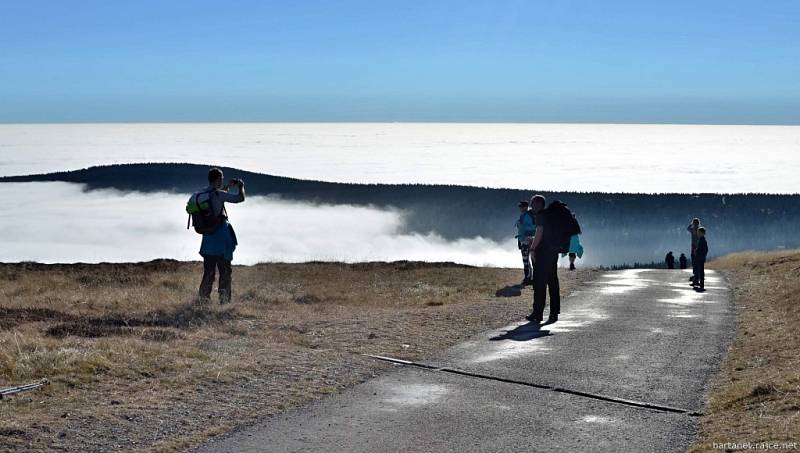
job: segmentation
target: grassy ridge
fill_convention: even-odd
[[[800,251],[769,253],[740,253],[715,260],[708,266],[725,273],[732,284],[737,316],[737,335],[723,364],[722,369],[712,388],[706,417],[702,418],[700,434],[692,451],[714,451],[714,443],[796,442],[796,448],[800,448],[800,344]]]

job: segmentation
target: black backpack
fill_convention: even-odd
[[[550,222],[555,231],[553,234],[553,245],[562,253],[568,253],[571,239],[573,235],[581,234],[581,228],[574,214],[565,203],[555,199],[547,208]]]

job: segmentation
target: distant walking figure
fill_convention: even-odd
[[[674,269],[675,267],[675,259],[672,251],[669,251],[666,256],[665,259],[666,264],[668,269]]]
[[[698,218],[694,218],[690,224],[688,225],[687,230],[691,236],[691,253],[690,255],[692,260],[693,270],[695,269],[694,264],[695,258],[695,254],[699,238],[698,234],[698,230],[700,227],[700,221]],[[693,271],[693,277],[689,280],[696,283],[697,275]]]
[[[684,253],[681,253],[680,257],[679,258],[680,269],[684,270],[687,269],[687,258]]]
[[[220,304],[225,304],[231,301],[232,290],[231,263],[237,243],[235,232],[229,222],[224,202],[239,203],[245,200],[244,183],[240,180],[234,179],[228,184],[223,186],[223,172],[216,167],[208,171],[209,186],[192,196],[189,205],[194,205],[202,214],[204,218],[203,223],[207,226],[201,230],[195,222],[195,229],[203,234],[202,241],[199,254],[203,257],[204,271],[199,290],[199,299],[203,302],[209,302],[216,271],[220,271],[218,288]]]
[[[707,230],[703,227],[698,227],[698,234],[699,238],[694,260],[693,261],[693,265],[696,278],[692,285],[701,291],[704,291],[704,265],[709,251],[707,241],[705,236]]]
[[[533,282],[533,268],[530,255],[530,247],[535,232],[534,215],[530,210],[528,201],[520,201],[518,204],[520,215],[516,223],[517,233],[516,237],[518,241],[518,247],[521,252],[523,262],[524,276],[521,286],[531,285]]]
[[[582,258],[584,251],[584,249],[580,241],[580,235],[577,234],[570,237],[569,249],[567,253],[562,253],[561,256],[562,258],[568,255],[570,264],[569,269],[572,270],[576,270],[575,263],[576,258]]]

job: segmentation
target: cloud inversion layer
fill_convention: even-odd
[[[77,262],[124,262],[168,258],[183,260],[201,259],[198,254],[200,238],[193,230],[186,230],[185,196],[166,193],[146,194],[135,192],[124,193],[113,190],[83,191],[83,185],[54,182],[50,183],[0,183],[0,195],[9,205],[10,215],[0,217],[0,261]],[[318,205],[261,197],[250,197],[242,204],[227,207],[239,241],[234,263],[251,264],[264,261],[301,262],[315,260],[354,262],[403,260],[450,261],[474,265],[517,266],[519,259],[513,239],[504,244],[481,238],[448,241],[436,234],[404,234],[403,213],[399,211],[346,205]]]

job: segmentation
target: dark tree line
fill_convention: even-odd
[[[595,264],[660,261],[669,249],[677,256],[682,252],[688,254],[689,237],[685,227],[693,217],[699,217],[709,230],[709,241],[713,256],[735,251],[800,247],[796,232],[800,223],[800,195],[744,194],[615,194],[595,192],[577,193],[542,192],[549,200],[560,199],[568,204],[578,216],[584,231],[582,238],[587,251],[586,259]],[[498,241],[510,240],[515,233],[514,223],[518,214],[516,204],[520,199],[529,199],[533,192],[509,189],[497,189],[444,185],[392,185],[331,183],[272,176],[223,167],[226,178],[239,177],[245,179],[248,195],[277,195],[284,199],[316,203],[367,205],[399,208],[407,213],[407,232],[434,232],[448,239],[480,236]],[[45,181],[61,181],[87,184],[89,189],[108,188],[144,192],[167,191],[190,193],[204,186],[207,166],[188,164],[129,164],[95,167],[77,171],[28,176],[2,177],[0,182]]]

